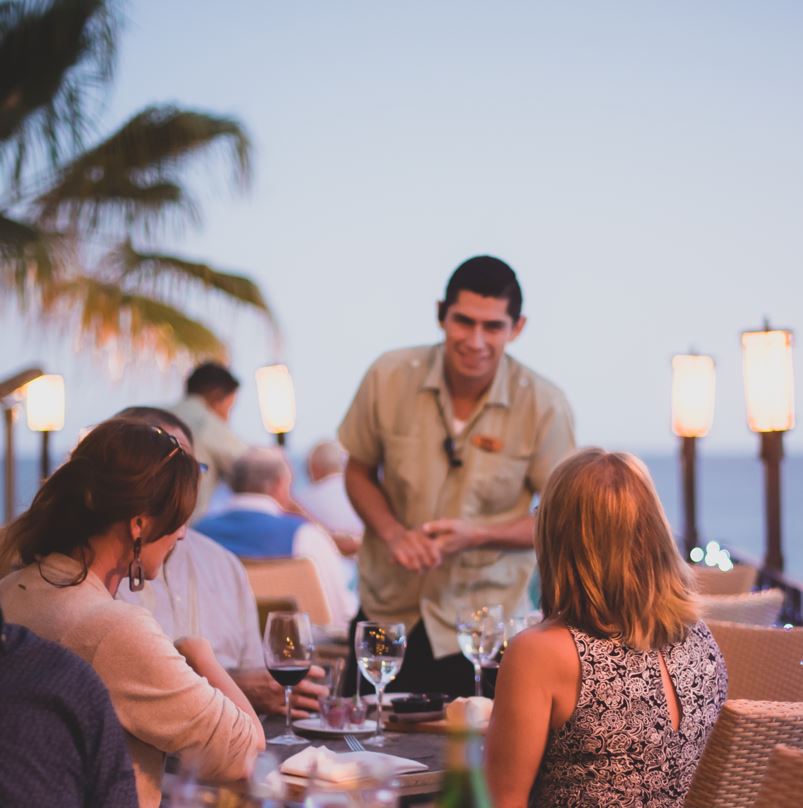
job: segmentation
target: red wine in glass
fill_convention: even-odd
[[[284,687],[293,687],[302,681],[309,672],[310,665],[287,665],[285,666],[279,666],[269,667],[268,670],[271,675],[278,683]]]

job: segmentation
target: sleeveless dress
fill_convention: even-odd
[[[682,715],[677,733],[672,727],[662,681],[657,651],[644,652],[632,649],[615,640],[598,638],[569,627],[581,661],[581,686],[577,705],[570,719],[557,731],[550,731],[546,749],[530,798],[530,808],[615,806],[619,808],[660,808],[682,805],[706,742],[726,697],[727,675],[722,656],[706,625],[701,621],[689,629],[685,639],[661,650],[675,690]]]

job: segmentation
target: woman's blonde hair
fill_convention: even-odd
[[[645,465],[632,455],[593,448],[580,451],[559,465],[549,478],[538,510],[535,541],[541,578],[542,606],[545,617],[560,617],[565,623],[597,636],[618,638],[633,649],[657,649],[684,638],[688,627],[698,620],[688,567],[681,558],[656,491]]]

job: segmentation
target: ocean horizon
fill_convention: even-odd
[[[756,456],[740,455],[702,455],[698,457],[697,491],[698,513],[698,532],[702,543],[714,540],[740,556],[759,562],[764,558],[764,485],[762,464]],[[782,465],[782,527],[785,574],[793,580],[803,584],[803,499],[798,494],[803,488],[803,455],[791,455],[784,458]],[[645,453],[640,455],[649,468],[674,533],[679,536],[682,530],[681,473],[678,456],[671,454]],[[22,512],[30,503],[38,487],[38,459],[30,456],[17,457],[16,497],[16,514]],[[292,458],[297,472],[296,481],[300,489],[305,483],[300,458]],[[0,467],[0,485],[4,477],[4,468]]]

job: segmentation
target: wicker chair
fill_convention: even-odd
[[[688,808],[751,808],[764,778],[771,753],[776,744],[783,743],[799,746],[803,745],[803,704],[793,703],[736,700],[726,702],[709,738],[684,804]]]
[[[724,572],[717,567],[709,567],[702,565],[692,565],[692,569],[696,583],[697,592],[702,595],[735,595],[750,592],[755,584],[758,573],[757,568],[751,565],[739,563],[733,566],[731,570]]]
[[[769,627],[775,624],[783,604],[784,598],[784,591],[777,588],[737,595],[714,595],[700,596],[701,612],[704,620],[723,621]]]
[[[317,569],[310,559],[303,557],[264,559],[260,560],[242,559],[257,602],[259,612],[261,629],[264,630],[268,612],[278,610],[298,610],[307,612],[312,623],[321,626],[326,626],[331,623],[332,615]]]
[[[773,701],[803,701],[803,628],[782,629],[751,626],[733,623],[710,621],[708,626],[723,655],[728,672],[728,698],[733,699],[749,699]]]
[[[754,808],[797,808],[803,800],[803,750],[784,745],[776,745],[771,753],[766,773],[760,788],[758,796],[754,804]]]

